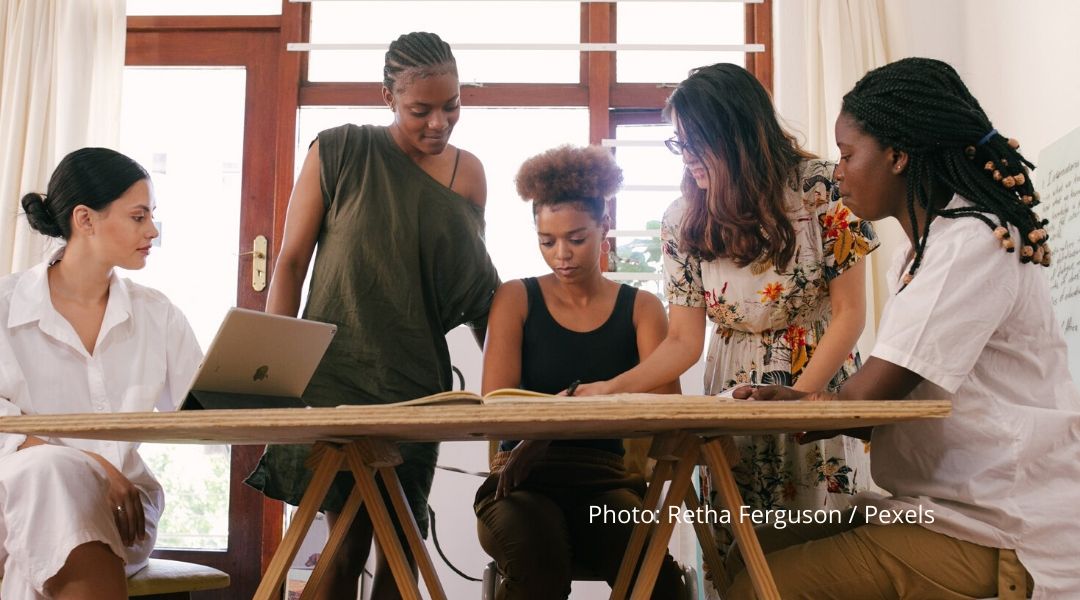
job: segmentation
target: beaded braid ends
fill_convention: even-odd
[[[1010,158],[1002,157],[995,160],[991,158],[982,165],[982,170],[988,173],[993,181],[999,184],[1029,210],[1032,224],[1029,229],[1023,229],[1026,239],[1021,240],[1020,260],[1024,263],[1036,263],[1049,267],[1051,260],[1051,249],[1046,243],[1050,236],[1044,227],[1050,222],[1045,219],[1041,219],[1030,209],[1039,204],[1039,195],[1030,183],[1029,170],[1035,167],[1018,153],[1020,143],[1014,138],[1007,138],[1005,142],[1006,152],[1015,155]],[[1012,239],[1007,227],[1000,225],[995,226],[991,223],[995,235],[1001,242],[1002,248],[1011,253],[1016,251],[1016,244]],[[982,160],[978,149],[982,144],[965,148],[965,154],[971,161]],[[988,136],[997,135],[997,130],[992,130]]]
[[[917,237],[914,260],[903,280],[905,285],[911,281],[918,269],[925,251],[930,223],[936,216],[948,218],[973,217],[983,222],[991,229],[1005,251],[1018,254],[1022,263],[1050,264],[1051,254],[1045,227],[1049,222],[1038,217],[1032,210],[1040,201],[1029,176],[1034,165],[1020,154],[1018,140],[1000,135],[954,69],[942,61],[923,58],[907,58],[870,71],[843,98],[842,112],[853,118],[863,130],[884,145],[908,153],[908,214]],[[925,190],[946,189],[965,198],[972,205],[949,209],[931,206]],[[926,211],[926,223],[917,224],[915,202]],[[1010,227],[1019,232],[1019,236],[1010,235]]]

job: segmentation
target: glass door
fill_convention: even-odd
[[[261,310],[265,303],[265,287],[253,285],[253,270],[266,271],[266,266],[256,266],[257,257],[271,264],[274,239],[274,193],[278,160],[274,148],[279,125],[277,117],[279,17],[245,17],[233,28],[229,17],[129,17],[121,125],[121,149],[150,170],[158,201],[155,217],[162,231],[145,270],[123,273],[135,281],[161,290],[186,314],[203,349],[210,343],[228,307],[236,306]],[[168,507],[161,524],[155,556],[209,565],[229,573],[233,584],[224,591],[200,593],[200,599],[228,599],[252,597],[263,567],[263,496],[242,484],[263,450],[257,446],[143,445],[144,456],[165,487]],[[262,257],[252,252],[258,236],[266,238]]]
[[[240,224],[245,78],[244,68],[173,68],[127,67],[124,76],[120,149],[150,170],[157,201],[155,220],[160,233],[145,269],[123,273],[127,278],[165,293],[186,315],[202,348],[207,349],[226,310],[235,305]],[[201,550],[228,550],[229,452],[228,446],[144,444],[139,451],[165,488],[170,504],[159,525],[157,548]],[[199,118],[173,118],[184,114]]]

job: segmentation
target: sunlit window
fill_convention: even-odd
[[[617,127],[615,157],[624,172],[624,187],[617,197],[615,249],[612,266],[619,280],[663,296],[660,278],[662,271],[659,230],[663,213],[671,202],[680,195],[679,184],[682,172],[682,162],[662,145],[662,141],[672,135],[672,126],[668,124],[648,125],[625,125]]]
[[[311,43],[367,43],[388,44],[400,35],[414,31],[428,31],[436,33],[453,47],[461,81],[491,83],[506,82],[575,83],[579,81],[580,64],[578,51],[499,50],[495,51],[456,49],[455,44],[558,43],[576,43],[580,42],[579,5],[573,2],[529,1],[501,2],[469,1],[456,2],[434,1],[389,1],[385,2],[313,2],[310,38]],[[310,81],[381,81],[385,49],[375,50],[317,51],[311,53],[308,74]]]
[[[617,42],[624,44],[659,44],[738,45],[745,43],[745,6],[735,2],[698,2],[660,1],[654,2],[631,2],[619,3],[617,11]],[[616,79],[620,82],[643,82],[676,83],[684,79],[691,68],[721,62],[728,62],[745,65],[745,55],[741,52],[710,51],[622,51],[617,53],[616,66]]]
[[[281,14],[281,0],[127,0],[127,14],[131,16],[185,15],[272,15]]]
[[[236,303],[237,255],[240,226],[240,169],[242,160],[245,86],[245,69],[159,68],[127,67],[124,76],[120,150],[150,170],[157,203],[154,218],[161,232],[144,270],[122,272],[122,276],[165,293],[186,315],[205,351],[228,308]],[[143,444],[139,452],[165,488],[169,507],[159,524],[158,548],[226,548],[228,533],[229,476],[230,450],[225,446]]]

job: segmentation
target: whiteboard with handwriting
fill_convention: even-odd
[[[1041,217],[1049,219],[1048,231],[1051,237],[1049,241],[1053,259],[1049,272],[1051,296],[1055,311],[1062,325],[1069,348],[1069,366],[1075,380],[1080,381],[1080,127],[1049,146],[1040,153],[1035,174],[1035,186],[1041,196],[1042,204],[1035,209]]]

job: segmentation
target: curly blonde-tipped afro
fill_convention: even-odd
[[[609,151],[597,146],[579,147],[564,145],[527,159],[522,165],[515,179],[518,193],[524,200],[533,202],[534,214],[541,207],[569,203],[576,203],[586,208],[597,221],[602,221],[605,210],[605,201],[616,193],[623,181],[622,171]]]

